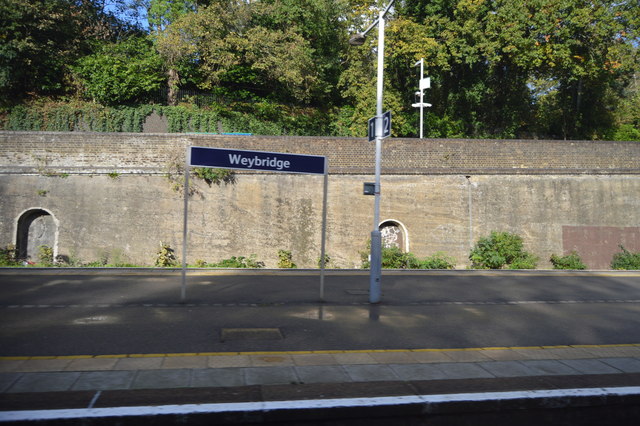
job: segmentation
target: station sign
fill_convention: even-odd
[[[191,146],[189,152],[188,165],[198,167],[206,167],[243,170],[253,170],[288,173],[317,174],[325,174],[326,156],[320,156],[271,152],[199,147]]]

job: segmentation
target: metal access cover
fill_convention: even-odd
[[[282,340],[283,336],[279,328],[222,328],[220,339],[222,342],[234,340]]]
[[[369,290],[363,289],[347,289],[346,292],[347,294],[354,295],[367,295],[369,294]]]

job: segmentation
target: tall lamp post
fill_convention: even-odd
[[[369,299],[370,303],[379,303],[381,299],[381,255],[382,247],[381,234],[379,229],[380,215],[380,189],[381,157],[383,133],[383,123],[382,119],[383,111],[383,78],[384,56],[384,32],[385,22],[384,18],[396,0],[391,0],[387,6],[379,12],[379,18],[368,27],[364,32],[353,35],[349,40],[349,44],[356,46],[363,44],[368,33],[377,25],[378,31],[377,92],[377,103],[375,133],[376,133],[375,142],[375,165],[374,218],[373,229],[371,233],[370,281],[370,286]]]

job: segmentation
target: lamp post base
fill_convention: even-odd
[[[370,271],[370,279],[369,302],[373,304],[379,303],[381,299],[381,250],[382,248],[381,233],[378,229],[371,232],[371,248]]]

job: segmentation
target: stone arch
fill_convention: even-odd
[[[380,223],[379,228],[381,232],[383,247],[398,247],[401,251],[408,252],[409,250],[409,238],[407,230],[404,224],[396,220],[386,220]]]
[[[42,208],[33,208],[25,211],[18,217],[16,228],[16,253],[18,259],[29,259],[34,261],[38,259],[39,251],[39,247],[43,245],[51,247],[54,251],[54,259],[57,254],[58,232],[58,222],[50,211]]]

